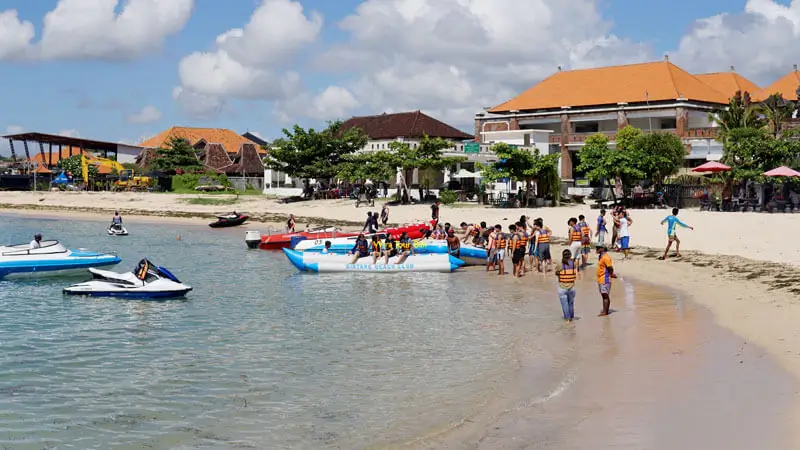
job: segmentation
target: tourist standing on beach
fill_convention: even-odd
[[[579,272],[576,266],[569,250],[565,249],[562,253],[561,267],[555,271],[558,281],[558,296],[561,304],[564,320],[571,322],[574,318],[575,282],[579,276]]]
[[[439,221],[440,202],[441,201],[437,200],[431,206],[431,219],[432,217],[431,223],[432,227],[436,227],[438,225]]]
[[[495,240],[497,232],[494,227],[489,227],[488,229],[487,246],[486,244],[487,258],[486,271],[489,272],[495,270]]]
[[[512,253],[512,276],[517,278],[518,274],[518,267],[520,260],[518,251],[518,247],[520,240],[520,236],[518,232],[516,224],[512,224],[508,226],[509,230],[509,239],[508,248]]]
[[[667,222],[668,226],[667,230],[668,238],[668,242],[663,256],[658,259],[665,260],[668,258],[668,253],[673,241],[676,243],[676,257],[680,257],[680,241],[677,236],[677,225],[692,230],[695,228],[684,223],[676,217],[679,212],[679,208],[673,208],[672,214],[661,221],[661,225]]]
[[[294,214],[290,214],[288,219],[287,222],[287,232],[294,233],[295,233],[295,219],[293,215]]]
[[[384,204],[381,211],[380,216],[380,218],[382,225],[386,226],[388,222],[389,218],[389,209],[388,205]]]
[[[597,244],[603,245],[605,240],[605,236],[607,232],[606,224],[607,225],[605,216],[606,214],[606,210],[601,208],[597,221],[597,229],[595,235],[597,238]]]
[[[361,229],[363,233],[366,229],[369,234],[375,234],[378,230],[378,217],[377,213],[367,212],[367,219],[363,228]]]
[[[619,232],[620,248],[624,253],[624,259],[629,259],[630,237],[629,230],[629,226],[632,225],[632,220],[626,211],[622,211],[619,216]]]
[[[550,247],[551,237],[552,233],[551,229],[543,224],[543,219],[539,218],[534,222],[538,229],[539,233],[536,246],[538,253],[539,260],[542,265],[543,274],[546,275],[552,262]]]
[[[579,215],[578,218],[579,221],[577,225],[580,229],[582,234],[581,263],[581,268],[585,267],[588,263],[588,259],[591,252],[591,229],[585,219],[585,215]]]
[[[531,224],[532,230],[531,236],[529,242],[529,248],[528,252],[529,256],[529,263],[532,270],[541,271],[539,259],[538,246],[538,239],[540,235],[540,231],[536,221]]]
[[[597,282],[599,287],[599,291],[602,299],[603,308],[601,312],[598,316],[606,316],[610,314],[610,294],[612,279],[617,277],[614,272],[613,263],[605,245],[597,245],[597,253],[599,257],[597,272]]]
[[[580,228],[577,219],[573,217],[568,220],[568,230],[567,235],[569,243],[569,248],[572,258],[575,261],[576,267],[581,256],[583,236]]]

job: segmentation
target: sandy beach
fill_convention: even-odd
[[[679,217],[696,230],[680,230],[683,258],[664,261],[657,260],[666,242],[666,229],[658,223],[669,214],[669,210],[632,210],[631,242],[634,257],[627,262],[613,254],[619,276],[678,290],[712,313],[715,322],[739,336],[745,346],[752,345],[762,348],[779,364],[800,381],[800,336],[793,325],[800,320],[800,242],[785,231],[800,227],[800,214],[729,213],[703,212],[694,209],[681,211]],[[74,217],[78,215],[108,217],[115,209],[131,220],[154,221],[189,221],[206,224],[214,214],[234,209],[251,214],[256,221],[247,226],[264,232],[270,227],[279,230],[289,213],[295,214],[300,229],[304,225],[339,224],[347,228],[359,228],[368,211],[379,211],[382,201],[378,200],[374,208],[355,208],[352,201],[332,200],[285,204],[260,196],[183,195],[135,193],[64,193],[2,192],[0,196],[1,212],[31,216]],[[567,218],[584,214],[591,225],[595,222],[598,211],[586,205],[536,209],[497,209],[459,205],[441,207],[441,220],[457,224],[461,221],[508,225],[524,214],[533,218],[541,217],[557,236],[565,236]],[[427,205],[390,207],[390,224],[400,224],[429,219],[431,211]],[[796,421],[800,419],[800,400],[795,392],[793,401]],[[215,199],[218,204],[198,204],[197,198]],[[561,251],[557,244],[554,254]]]

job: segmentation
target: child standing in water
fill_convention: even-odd
[[[575,258],[574,260],[569,249],[565,249],[562,253],[562,259],[560,267],[555,272],[559,282],[558,289],[558,294],[562,309],[564,320],[570,322],[574,320],[574,309],[575,291],[574,287],[579,274]]]

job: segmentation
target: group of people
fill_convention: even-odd
[[[372,235],[371,240],[367,240],[366,236],[362,232],[357,238],[353,247],[348,253],[353,256],[349,264],[355,264],[360,258],[372,256],[372,264],[377,264],[378,258],[383,258],[384,264],[388,264],[389,257],[400,256],[394,264],[403,264],[408,257],[414,254],[414,245],[413,240],[409,237],[407,232],[403,232],[397,241],[395,240],[391,233],[387,233],[385,238],[381,240],[378,235]],[[330,241],[326,241],[323,253],[327,253],[330,246]]]

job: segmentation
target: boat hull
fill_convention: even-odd
[[[458,258],[463,260],[468,265],[485,265],[488,257],[487,249],[469,245],[462,245],[459,252]],[[443,240],[435,240],[430,239],[414,241],[414,249],[416,254],[444,254],[448,253],[447,243]],[[339,254],[345,254],[353,249],[355,242],[355,237],[350,238],[339,238],[328,240],[331,242],[330,253]],[[310,241],[309,240],[300,242],[295,246],[295,250],[306,252],[311,252],[320,253],[324,248],[324,241],[318,240]]]
[[[232,219],[224,219],[220,218],[218,221],[210,223],[208,227],[215,228],[222,228],[233,227],[241,225],[246,222],[250,217],[245,215]]]
[[[107,255],[95,253],[70,251],[61,258],[47,258],[47,255],[36,256],[25,260],[10,261],[6,258],[0,258],[0,279],[43,274],[52,275],[62,275],[95,267],[108,267],[121,263],[121,258],[115,255]]]
[[[96,297],[109,297],[140,300],[160,300],[185,297],[192,289],[191,287],[184,288],[179,290],[151,292],[138,290],[139,291],[129,290],[87,290],[76,287],[63,288],[63,294],[68,295]]]
[[[338,231],[330,230],[331,231],[308,232],[286,233],[262,236],[258,247],[263,250],[278,250],[291,247],[292,237],[301,237],[307,239],[319,240],[320,239],[328,239],[338,237],[343,237],[356,236],[360,233],[349,233]]]
[[[301,271],[320,273],[351,272],[395,273],[406,272],[451,272],[464,265],[463,261],[450,255],[444,254],[433,254],[409,256],[402,265],[396,263],[398,257],[389,258],[389,264],[382,264],[380,258],[378,264],[372,264],[372,256],[361,258],[355,263],[351,263],[352,256],[348,255],[327,254],[303,252],[284,248],[284,252],[291,263]]]

